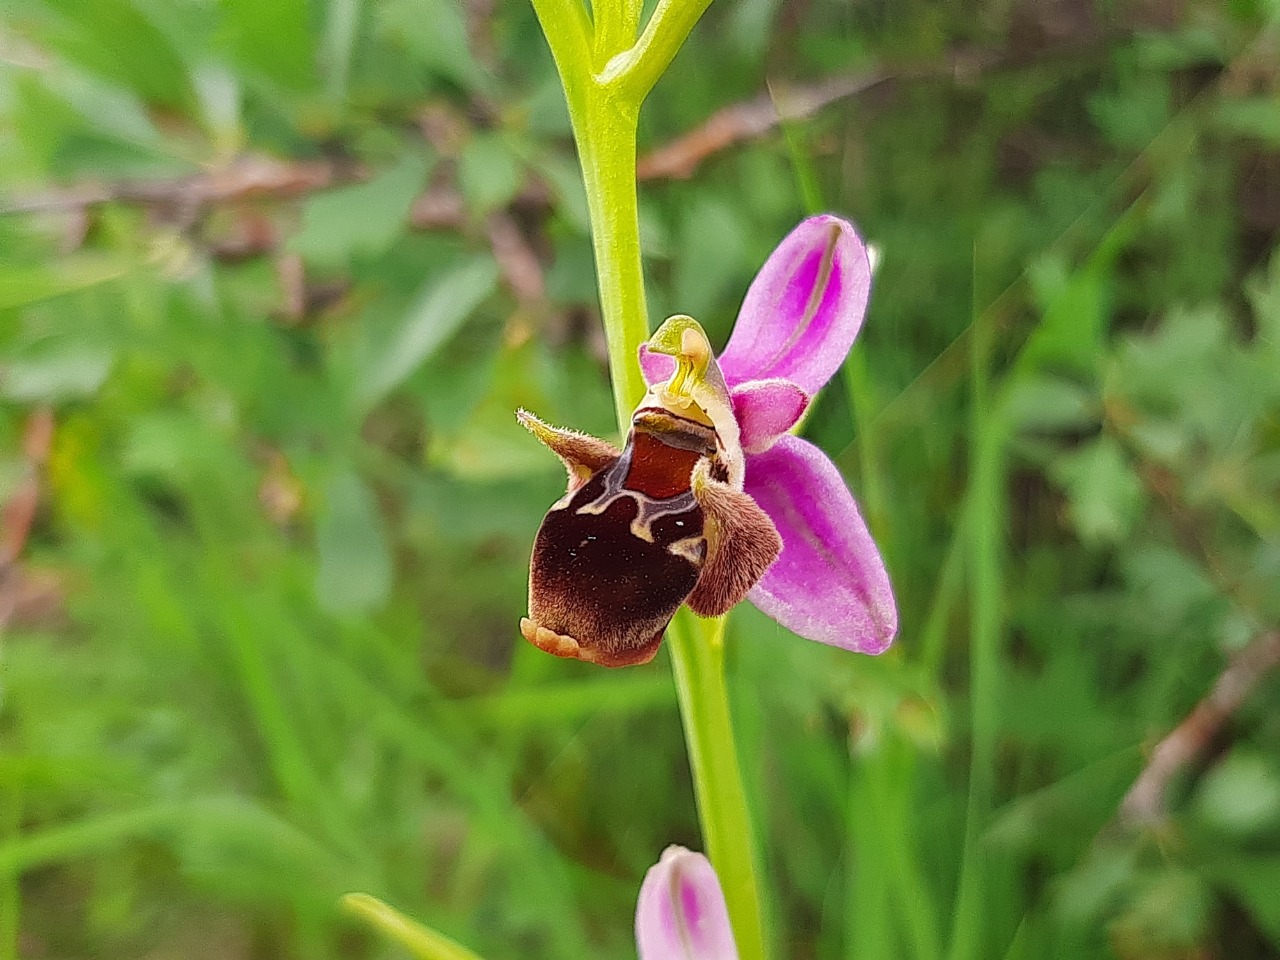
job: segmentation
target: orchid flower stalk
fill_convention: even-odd
[[[803,221],[774,251],[750,287],[729,343],[718,359],[698,321],[683,315],[671,317],[638,350],[647,391],[631,417],[625,447],[549,425],[523,410],[517,417],[567,468],[567,491],[545,516],[534,544],[530,568],[529,614],[519,625],[526,639],[549,653],[618,668],[651,660],[682,605],[704,619],[682,618],[672,628],[673,662],[704,836],[725,881],[730,908],[741,934],[740,904],[757,905],[750,835],[724,683],[723,615],[745,598],[798,635],[851,650],[879,654],[897,630],[897,612],[886,570],[855,502],[834,464],[815,446],[791,434],[816,393],[841,366],[860,328],[869,294],[871,270],[868,252],[850,223],[828,214]]]
[[[635,170],[638,119],[641,104],[712,0],[660,0],[638,38],[643,0],[606,0],[591,4],[591,19],[582,0],[531,0],[564,87],[586,189],[601,302],[619,425],[623,424],[645,390],[634,360],[634,348],[649,335],[640,254]]]
[[[660,0],[637,39],[643,0],[606,0],[592,4],[592,23],[581,0],[532,0],[564,87],[586,189],[601,302],[618,423],[623,426],[647,391],[635,354],[649,333],[641,259],[636,188],[636,135],[640,105],[673,58],[711,0]],[[672,637],[672,653],[682,714],[691,743],[705,744],[690,751],[700,818],[713,860],[732,881],[726,894],[741,954],[747,960],[765,960],[765,948],[750,821],[737,760],[720,657],[723,634],[719,623],[690,620],[690,628]]]
[[[617,667],[653,657],[673,616],[671,653],[704,837],[722,878],[741,957],[764,960],[765,950],[752,832],[732,730],[724,672],[724,614],[746,596],[784,625],[812,639],[867,652],[882,651],[896,631],[896,611],[884,566],[838,470],[816,447],[789,435],[814,395],[840,366],[860,326],[871,282],[868,254],[851,226],[833,217],[809,220],[782,244],[751,287],[732,340],[718,361],[696,320],[673,317],[648,339],[636,200],[635,151],[639,106],[710,0],[661,0],[637,42],[640,0],[593,3],[594,26],[577,0],[532,0],[563,81],[587,191],[602,311],[619,425],[629,426],[624,447],[551,426],[522,411],[520,420],[565,463],[568,490],[543,521],[531,559],[529,615],[519,625],[526,639],[548,652]]]

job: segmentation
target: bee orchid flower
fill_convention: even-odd
[[[882,558],[838,469],[819,448],[791,434],[816,393],[841,366],[861,326],[870,290],[871,268],[866,249],[851,224],[833,215],[808,218],[783,240],[751,284],[727,346],[717,359],[701,326],[687,315],[669,318],[639,351],[648,390],[635,412],[624,449],[586,435],[549,426],[523,410],[518,419],[564,461],[569,478],[567,494],[549,510],[535,541],[531,565],[529,616],[520,622],[524,637],[548,652],[614,666],[646,662],[655,654],[668,622],[683,602],[700,616],[720,616],[745,598],[797,635],[850,650],[877,654],[887,647],[897,630],[896,606]]]
[[[642,884],[636,910],[636,937],[639,960],[737,960],[738,955],[723,893],[716,874],[706,857],[678,846],[670,846],[662,855],[659,863],[649,869]]]

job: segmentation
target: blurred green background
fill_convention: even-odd
[[[528,551],[543,512],[562,490],[562,468],[515,424],[514,407],[597,434],[613,429],[582,191],[558,83],[530,7],[521,0],[3,0],[0,4],[0,861],[0,958],[370,958],[402,955],[338,913],[339,894],[364,888],[496,959],[635,956],[630,925],[640,878],[668,842],[701,846],[668,661],[615,672],[547,657],[519,639]],[[801,641],[744,605],[730,622],[730,678],[779,958],[1265,958],[1280,949],[1280,412],[1280,6],[1273,0],[716,0],[642,114],[642,215],[652,319],[688,311],[723,343],[749,278],[804,213],[827,208],[851,216],[883,255],[862,340],[805,427],[843,468],[883,546],[901,604],[901,637],[876,660]],[[1183,752],[1152,763],[1153,747],[1177,727]]]

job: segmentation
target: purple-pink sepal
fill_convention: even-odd
[[[782,553],[747,597],[766,614],[802,637],[859,652],[877,654],[886,649],[897,632],[897,609],[885,566],[856,504],[837,468],[821,450],[799,437],[784,436],[768,450],[748,458],[745,489],[772,519],[784,543]]]

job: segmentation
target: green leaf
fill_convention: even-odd
[[[316,829],[314,824],[299,826],[249,800],[236,797],[212,797],[192,805],[189,824],[179,831],[174,844],[184,874],[193,881],[248,903],[292,902],[318,906],[342,888],[338,880],[342,868],[351,869],[307,831]]]
[[[1186,410],[1211,404],[1221,387],[1214,366],[1229,344],[1228,321],[1222,309],[1215,304],[1196,308],[1174,308],[1153,333],[1127,338],[1117,353],[1117,361],[1108,376],[1116,392],[1144,406],[1163,412]]]
[[[732,43],[742,54],[754,57],[761,57],[773,37],[774,26],[781,0],[741,0],[729,12],[727,18],[727,34]]]
[[[1053,432],[1085,429],[1096,423],[1100,412],[1098,399],[1092,392],[1069,380],[1048,375],[1035,375],[1015,378],[1005,399],[1006,418],[1015,429],[1037,432]]]
[[[112,84],[127,88],[148,102],[163,104],[172,108],[181,106],[189,89],[184,66],[169,38],[133,4],[112,0],[80,0],[74,3],[47,4],[56,11],[56,16],[43,19],[41,5],[30,4],[36,17],[41,17],[41,40],[60,52],[69,60]]]
[[[1041,311],[1041,318],[1018,358],[1019,368],[1061,367],[1092,376],[1104,351],[1103,336],[1112,314],[1117,259],[1133,242],[1142,223],[1133,207],[1120,217],[1110,228],[1082,265],[1072,268],[1059,256],[1050,254],[1042,257],[1031,266],[1028,276],[1032,291]]]
[[[1273,357],[1280,358],[1280,249],[1273,253],[1267,268],[1258,272],[1247,285],[1247,293],[1258,322],[1259,338]]]
[[[1107,309],[1106,302],[1107,286],[1101,271],[1087,268],[1073,272],[1058,258],[1046,257],[1033,264],[1029,272],[1029,279],[1042,313],[1040,321],[1023,350],[1022,361],[1033,366],[1057,365],[1089,373],[1098,356]]]
[[[188,413],[166,412],[138,416],[133,422],[122,451],[121,462],[129,476],[179,481],[190,474],[202,458],[210,455],[209,445],[198,424]]]
[[[522,184],[522,166],[502,137],[496,134],[482,134],[474,137],[467,145],[459,161],[459,182],[469,209],[482,214],[507,206]]]
[[[1222,865],[1210,868],[1210,872],[1219,883],[1229,889],[1242,903],[1255,921],[1275,946],[1280,947],[1280,896],[1276,896],[1280,888],[1280,859],[1272,858],[1255,857],[1249,858],[1233,859]]]
[[[1126,537],[1142,514],[1145,496],[1141,482],[1129,465],[1117,441],[1108,434],[1060,459],[1054,465],[1054,475],[1066,488],[1071,501],[1071,516],[1080,535],[1087,542],[1118,542]]]
[[[302,229],[292,242],[293,248],[309,261],[323,265],[340,265],[353,256],[375,256],[388,250],[405,227],[411,206],[421,190],[430,168],[430,161],[420,153],[407,152],[394,166],[368,182],[326,192],[311,199],[304,208]]]
[[[462,5],[452,0],[389,0],[378,7],[379,25],[383,35],[402,44],[410,55],[429,70],[457,83],[464,88],[492,92],[492,83],[487,74],[480,69],[471,55]]]
[[[1111,142],[1119,146],[1144,147],[1160,134],[1172,113],[1170,85],[1164,74],[1131,72],[1117,88],[1096,93],[1088,102],[1089,110],[1098,126]]]
[[[1144,625],[1151,630],[1173,632],[1211,607],[1219,596],[1216,586],[1194,560],[1178,550],[1156,543],[1139,542],[1132,545],[1121,555],[1125,579],[1129,586],[1131,597],[1144,620]]]
[[[1256,139],[1266,146],[1274,149],[1280,147],[1280,104],[1274,96],[1256,96],[1237,100],[1228,100],[1219,104],[1215,112],[1218,126],[1223,132]]]
[[[1093,925],[1119,902],[1133,880],[1135,869],[1134,857],[1130,850],[1101,846],[1088,854],[1078,866],[1063,875],[1055,892],[1055,906],[1060,916],[1068,922],[1085,925]]]
[[[486,481],[515,478],[546,472],[558,464],[546,462],[546,451],[536,444],[530,444],[518,425],[514,426],[513,407],[500,407],[490,397],[467,421],[456,437],[442,438],[431,447],[430,460],[446,466],[454,475],[476,481]]]
[[[153,122],[145,105],[133,91],[112,84],[86,72],[64,69],[43,78],[50,92],[62,100],[78,113],[87,126],[103,136],[135,145],[159,155],[172,154],[173,148]]]
[[[91,396],[102,386],[108,376],[113,360],[111,350],[66,338],[45,345],[28,356],[13,360],[3,366],[4,374],[0,379],[0,390],[7,399],[19,402],[55,402]]]
[[[708,316],[749,267],[744,239],[750,233],[741,213],[733,204],[721,198],[700,194],[686,210],[681,224],[678,243],[680,255],[676,263],[674,282],[676,300],[681,310],[695,316]]]
[[[1205,776],[1197,791],[1195,808],[1200,819],[1219,830],[1235,835],[1251,835],[1280,822],[1280,771],[1273,760],[1255,751],[1240,746]]]
[[[342,898],[342,905],[346,911],[360,918],[401,945],[416,957],[426,960],[481,960],[476,954],[439,933],[409,919],[387,904],[368,894],[362,893],[349,893]]]
[[[287,87],[296,89],[304,87],[315,79],[316,67],[311,31],[309,6],[306,0],[273,0],[269,3],[258,0],[224,0],[222,6],[225,14],[224,29],[220,36],[221,45],[241,65],[252,69]]]
[[[487,480],[554,474],[560,472],[560,463],[515,422],[514,411],[521,407],[536,411],[551,422],[569,425],[597,436],[610,436],[615,429],[607,387],[596,376],[592,361],[577,352],[551,349],[543,338],[532,337],[522,342],[505,342],[495,354],[485,351],[486,363],[463,378],[445,358],[433,364],[431,380],[420,392],[429,421],[434,425],[428,448],[429,461],[447,467],[454,476]],[[485,344],[474,340],[465,345],[468,350],[484,349]]]
[[[389,595],[392,579],[392,564],[375,498],[357,474],[348,468],[341,468],[329,478],[317,524],[317,545],[319,564],[315,580],[316,595],[321,606],[331,612],[346,614],[363,612],[381,603]]]
[[[1207,933],[1213,903],[1209,887],[1201,877],[1186,869],[1172,868],[1141,877],[1135,885],[1134,893],[1126,909],[1114,922],[1113,933],[1117,940],[1130,948],[1118,951],[1123,955],[1140,956],[1161,955],[1170,947],[1185,947],[1196,943]]]
[[[494,291],[498,277],[497,267],[491,256],[480,255],[459,265],[424,285],[406,312],[398,330],[388,339],[386,346],[360,371],[356,398],[358,407],[365,409],[372,407],[403,382],[443,345],[458,329],[475,308]]]
[[[330,0],[322,42],[322,64],[326,77],[327,92],[331,101],[340,102],[345,98],[354,50],[359,33],[361,0]]]
[[[547,182],[553,193],[557,211],[570,224],[583,234],[590,234],[590,223],[587,199],[584,185],[576,164],[565,156],[545,154],[533,158],[531,162],[535,169]]]
[[[56,267],[34,266],[0,266],[0,310],[24,306],[111,281],[125,275],[125,268],[117,263],[96,258],[65,259]]]

